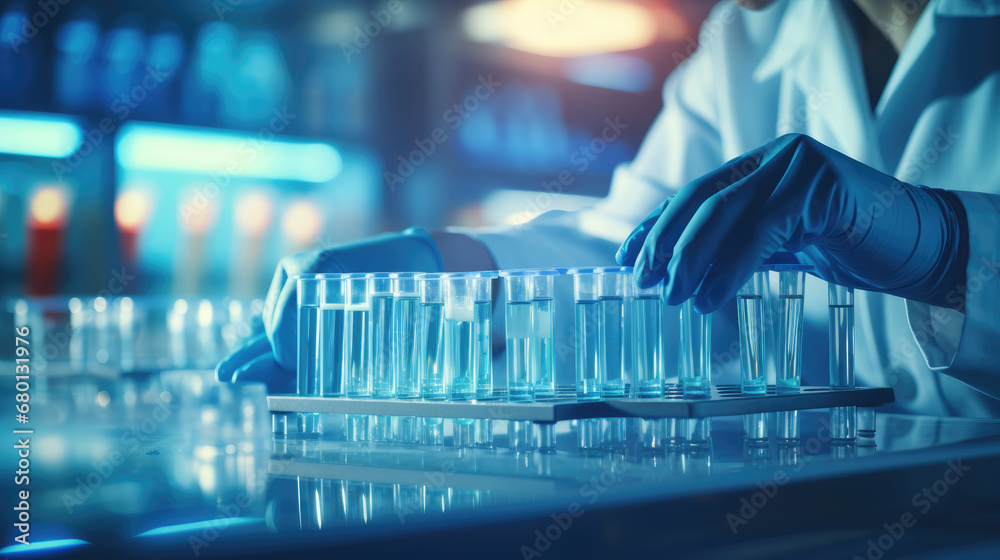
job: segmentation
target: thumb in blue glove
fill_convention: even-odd
[[[768,258],[780,250],[796,253],[798,261],[814,266],[814,274],[830,282],[942,306],[961,308],[963,301],[954,294],[964,280],[968,249],[967,219],[959,200],[951,192],[905,184],[803,135],[793,133],[735,159],[723,167],[689,183],[661,208],[653,224],[648,218],[624,243],[618,257],[625,265],[634,254],[637,280],[645,287],[664,280],[668,303],[676,305],[695,295],[695,307],[702,312],[712,311],[733,297],[750,275]]]

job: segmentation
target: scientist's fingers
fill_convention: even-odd
[[[294,374],[281,368],[272,355],[268,354],[253,359],[237,370],[233,378],[233,382],[262,382],[267,385],[269,393],[276,394],[294,393],[295,381]]]
[[[616,260],[619,265],[630,266],[634,263],[636,258],[652,227],[671,201],[674,195],[672,195],[667,198],[655,209],[637,226],[633,230],[619,248],[616,254]]]
[[[297,315],[297,284],[295,279],[291,278],[286,283],[277,299],[272,322],[268,332],[274,356],[278,364],[289,370],[294,369],[296,361]]]
[[[753,225],[741,240],[727,239],[716,255],[719,261],[728,263],[726,267],[714,267],[707,272],[694,302],[696,310],[702,313],[707,313],[715,310],[734,297],[740,289],[767,258],[774,254],[787,240],[782,231],[765,222]]]
[[[230,382],[237,370],[252,360],[262,355],[271,354],[271,348],[270,342],[265,334],[260,334],[251,338],[242,346],[223,359],[216,367],[216,376],[219,381],[224,382]]]

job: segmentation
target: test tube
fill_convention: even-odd
[[[372,396],[372,384],[370,326],[371,303],[368,297],[368,282],[367,275],[363,273],[342,274],[344,293],[344,328],[343,369],[347,396],[351,398],[367,398]]]
[[[442,274],[445,285],[445,304],[444,309],[445,321],[445,362],[444,373],[446,393],[451,400],[467,400],[492,397],[492,353],[491,320],[492,311],[491,282],[498,275],[494,272],[463,272]]]
[[[394,398],[396,394],[396,378],[394,374],[392,358],[393,344],[392,318],[393,306],[392,278],[389,273],[371,273],[367,275],[370,306],[370,329],[372,393],[372,398]]]
[[[711,393],[711,314],[702,314],[695,311],[692,297],[680,305],[680,324],[679,365],[680,379],[685,398],[692,398],[709,397]]]
[[[559,273],[550,269],[520,269],[501,271],[500,276],[505,278],[505,307],[507,350],[507,378],[509,397],[512,401],[533,401],[537,395],[552,397],[555,393],[553,339],[554,329],[552,321],[553,305],[553,277]]]
[[[601,363],[604,370],[602,377],[604,381],[602,393],[602,397],[619,398],[630,396],[629,373],[626,369],[626,356],[628,348],[626,344],[626,321],[630,314],[633,284],[631,267],[606,267],[600,269],[599,290],[600,313],[599,330],[599,339],[603,348],[603,359]]]
[[[340,381],[340,358],[342,342],[342,282],[339,274],[305,274],[296,276],[298,313],[296,394],[304,395],[342,396],[343,390]]]
[[[776,393],[796,393],[800,391],[803,342],[803,332],[804,320],[803,316],[804,300],[805,270],[809,267],[797,265],[775,265],[774,269],[779,277],[778,335],[775,340],[777,357]]]
[[[420,295],[415,273],[409,272],[391,273],[393,304],[392,313],[392,365],[396,375],[396,398],[406,399],[419,398],[421,379],[418,373],[417,331],[419,323]]]
[[[829,360],[830,382],[831,389],[855,388],[854,361],[854,292],[852,288],[829,283]]]
[[[632,319],[633,348],[634,352],[633,362],[636,396],[643,398],[657,398],[663,396],[665,380],[665,374],[662,361],[663,355],[663,305],[660,292],[660,284],[649,288],[634,288],[634,295]]]
[[[575,318],[574,338],[576,370],[576,388],[578,400],[587,401],[599,400],[602,396],[602,390],[604,381],[603,370],[600,364],[602,359],[601,342],[598,325],[601,309],[598,297],[599,272],[597,268],[574,268],[566,272],[573,275]],[[581,420],[580,432],[582,436],[586,422]]]
[[[316,395],[316,383],[320,376],[319,359],[320,354],[319,335],[319,325],[321,290],[321,283],[315,274],[297,276],[297,316],[298,322],[297,341],[296,395]]]
[[[766,289],[766,271],[757,271],[737,293],[738,319],[740,342],[742,393],[746,395],[766,395],[766,384],[764,347],[763,300]]]
[[[448,396],[445,385],[444,364],[444,292],[443,281],[440,273],[424,273],[416,275],[420,294],[417,336],[417,374],[420,378],[420,389],[422,398],[432,400],[444,399]]]

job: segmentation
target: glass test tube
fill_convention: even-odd
[[[317,385],[317,394],[326,397],[343,397],[346,391],[342,367],[342,358],[344,342],[344,283],[340,274],[318,274],[322,287],[320,305],[319,328],[320,354],[319,365],[321,373]]]
[[[553,270],[522,269],[501,271],[505,286],[505,322],[507,345],[507,382],[510,401],[533,401],[537,395],[553,396],[555,392],[552,309],[553,277],[559,273]]]
[[[416,276],[420,295],[419,304],[416,359],[417,363],[417,374],[420,378],[421,398],[435,400],[447,398],[444,371],[444,292],[443,281],[440,273],[423,273]]]
[[[631,388],[628,383],[631,372],[627,371],[626,321],[630,318],[633,282],[631,267],[607,267],[600,269],[599,290],[600,315],[599,326],[599,340],[602,347],[603,359],[600,363],[604,370],[602,377],[604,382],[602,392],[602,397],[619,398],[630,396]]]
[[[763,299],[765,294],[767,272],[758,270],[737,293],[738,320],[740,343],[742,394],[761,395],[766,394],[765,355],[763,312]]]
[[[804,319],[803,315],[804,303],[805,267],[796,265],[776,265],[774,269],[779,277],[778,329],[776,340],[776,393],[796,393],[800,391],[802,360]]]
[[[367,275],[363,273],[342,274],[344,293],[344,326],[343,371],[347,396],[351,398],[367,398],[372,396],[372,373],[370,355],[371,350],[370,329],[371,304],[368,294],[368,282]]]
[[[392,359],[393,340],[392,321],[393,304],[392,279],[389,273],[371,273],[367,275],[370,306],[370,351],[372,386],[371,397],[376,398],[394,398],[396,394],[396,377],[394,373]]]
[[[703,315],[694,310],[694,299],[690,298],[680,305],[679,374],[685,398],[696,397],[709,397],[711,393],[711,314]]]
[[[452,400],[466,400],[492,397],[492,352],[491,319],[492,313],[491,282],[498,274],[489,272],[466,272],[462,273],[449,273],[442,275],[445,286],[445,304],[444,308],[445,322],[445,364],[444,373],[446,394]]]
[[[391,337],[392,357],[392,365],[396,378],[396,397],[403,399],[418,398],[420,394],[421,379],[418,373],[418,360],[417,331],[419,323],[418,319],[420,302],[416,273],[392,273],[392,331]]]
[[[829,288],[829,368],[831,389],[848,388],[855,388],[854,355],[854,289],[830,283]]]
[[[632,364],[634,372],[634,393],[641,398],[656,398],[664,396],[665,372],[663,366],[663,303],[661,297],[661,288],[659,284],[650,288],[634,288],[634,296],[632,318],[632,344],[634,355]]]
[[[316,385],[321,373],[319,362],[321,352],[319,323],[321,291],[321,283],[316,274],[296,276],[297,300],[297,350],[296,395],[316,395]]]
[[[577,268],[566,271],[573,276],[575,317],[574,336],[576,375],[576,390],[578,400],[584,401],[599,400],[602,396],[603,381],[603,369],[600,365],[602,354],[598,327],[601,310],[598,298],[598,283],[599,275],[596,268]],[[581,435],[586,422],[581,420]]]

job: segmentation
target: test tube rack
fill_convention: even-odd
[[[288,395],[274,395],[267,398],[269,410],[274,414],[305,413],[349,414],[473,419],[520,420],[545,424],[574,419],[631,417],[648,418],[700,418],[781,411],[855,406],[860,407],[877,407],[894,402],[893,388],[874,387],[841,389],[831,389],[827,387],[802,387],[798,393],[776,393],[774,385],[768,386],[766,395],[742,395],[740,385],[713,385],[711,396],[706,398],[684,398],[680,385],[666,385],[663,398],[611,399],[595,401],[577,401],[571,387],[560,387],[554,399],[531,402],[512,402],[503,400],[502,396],[489,400],[461,401],[434,401],[414,399],[357,399]]]

